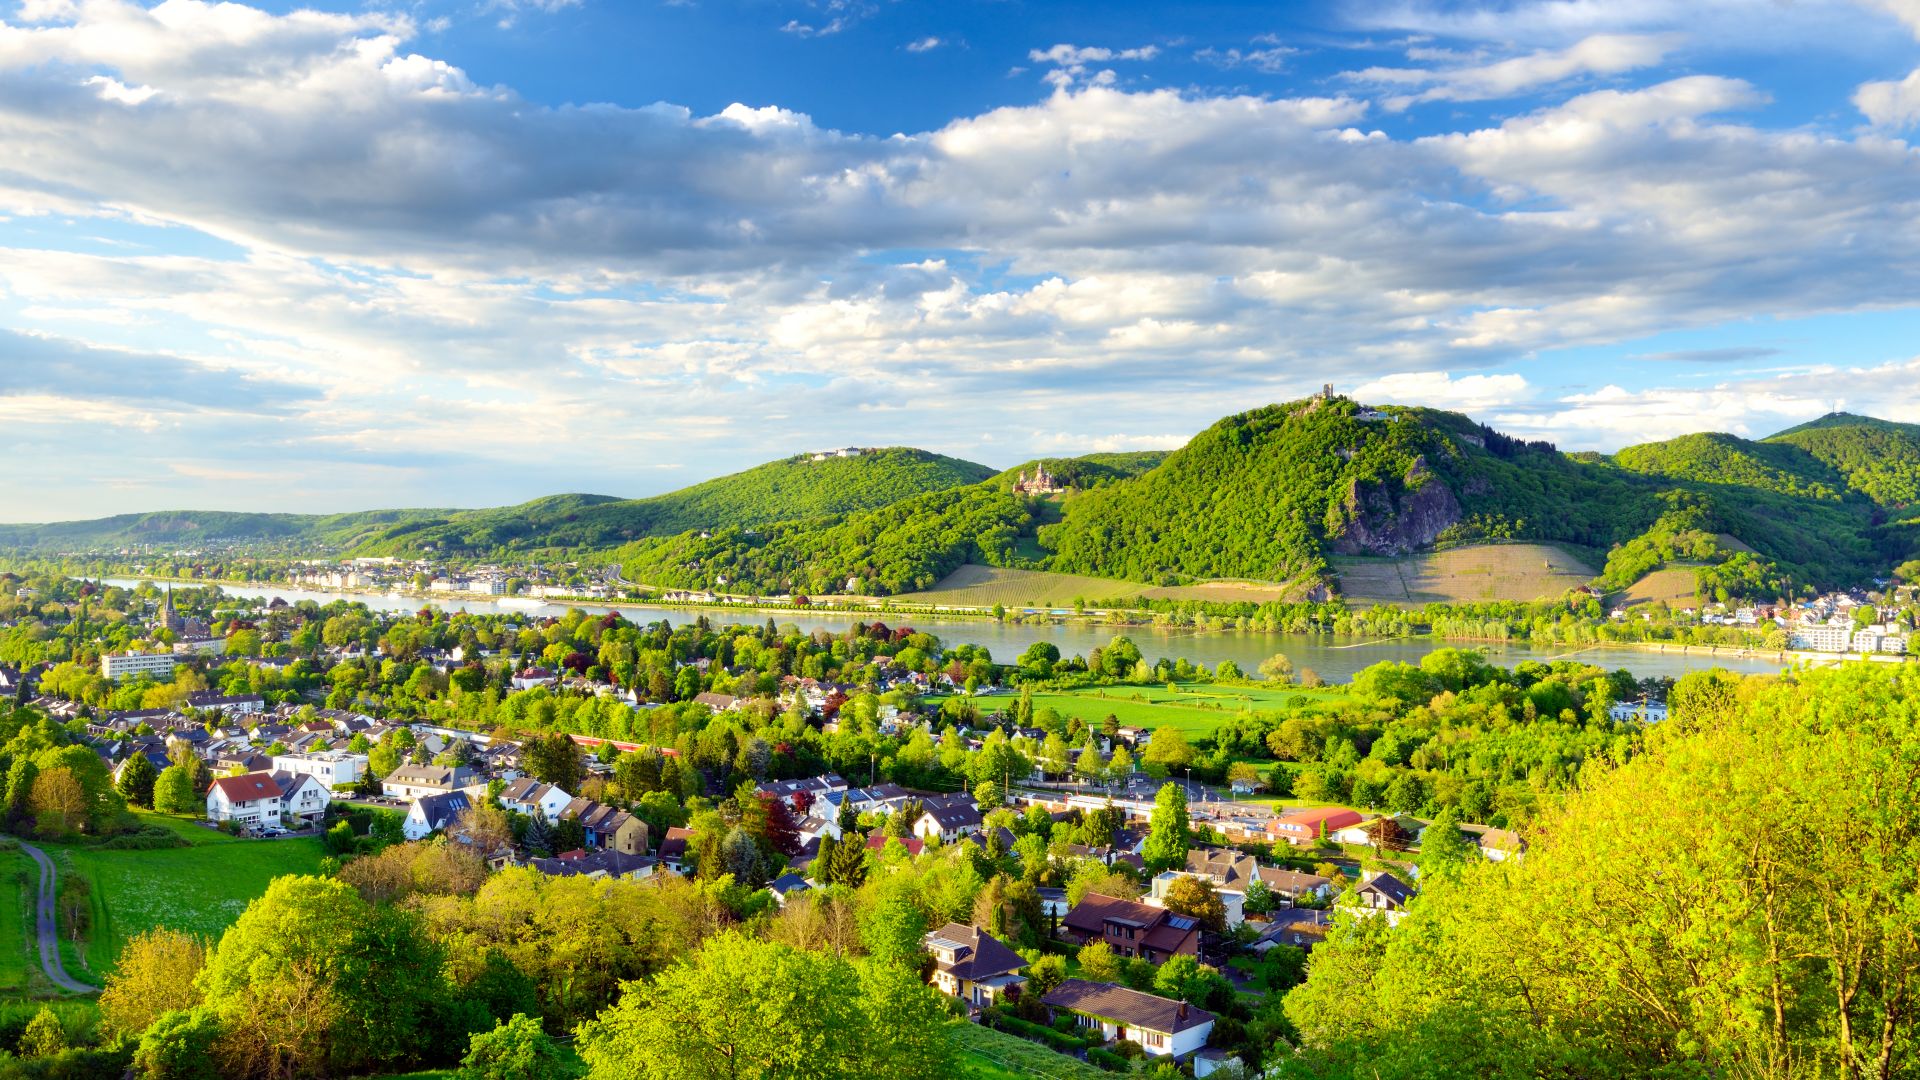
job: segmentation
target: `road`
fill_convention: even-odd
[[[23,842],[19,845],[39,865],[40,875],[36,910],[37,934],[42,966],[48,978],[59,987],[71,993],[82,994],[98,993],[99,988],[74,980],[66,974],[59,953],[59,934],[55,910],[56,896],[56,871],[50,858],[35,846]]]

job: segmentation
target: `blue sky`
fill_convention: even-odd
[[[1556,0],[1548,3],[1048,4],[1011,2],[432,0],[331,4],[0,0],[0,455],[0,520],[44,520],[180,507],[325,511],[400,505],[494,505],[560,491],[647,495],[815,446],[913,444],[1004,467],[1040,454],[1171,446],[1222,415],[1334,383],[1361,398],[1460,409],[1523,436],[1601,451],[1703,428],[1760,436],[1834,406],[1919,422],[1920,162],[1909,143],[1920,117],[1920,0]]]

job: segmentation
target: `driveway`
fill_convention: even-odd
[[[49,857],[35,846],[23,842],[19,845],[39,866],[40,876],[36,909],[37,934],[42,966],[48,978],[59,987],[71,993],[90,994],[99,992],[99,988],[72,979],[65,972],[59,952],[57,919],[55,910],[57,877],[55,868]]]

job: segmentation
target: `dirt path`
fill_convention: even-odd
[[[36,928],[42,967],[50,981],[68,992],[79,994],[97,993],[99,988],[74,980],[66,974],[60,957],[57,920],[55,910],[57,877],[55,868],[50,858],[35,846],[22,842],[20,846],[39,866],[40,876],[36,909]]]

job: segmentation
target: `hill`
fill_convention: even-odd
[[[462,512],[442,518],[405,522],[356,546],[355,555],[405,555],[426,552],[474,556],[546,550],[590,551],[608,549],[640,538],[719,528],[747,529],[779,521],[816,518],[881,507],[923,494],[984,482],[995,475],[987,466],[911,448],[885,448],[850,457],[814,461],[809,454],[787,458],[655,497],[622,501],[595,496],[561,496],[508,508]]]
[[[617,554],[630,578],[667,586],[711,587],[724,577],[732,587],[771,592],[925,593],[966,564],[1170,586],[1223,578],[1267,583],[1301,592],[1314,583],[1336,586],[1336,556],[1401,556],[1476,540],[1529,540],[1608,552],[1600,581],[1619,589],[1668,564],[1688,563],[1705,591],[1757,595],[1794,585],[1858,583],[1905,557],[1915,544],[1835,470],[1801,448],[1755,443],[1730,436],[1694,436],[1635,448],[1621,460],[1562,454],[1548,444],[1517,441],[1459,414],[1412,408],[1366,408],[1345,399],[1314,399],[1257,409],[1221,420],[1157,463],[1131,475],[1088,476],[1090,486],[1062,499],[1017,496],[1004,473],[992,482],[906,500],[881,509],[711,536],[686,535],[631,544]],[[1442,575],[1422,583],[1423,594],[1459,593]]]
[[[186,511],[143,514],[45,525],[0,526],[0,548],[49,548],[92,550],[159,545],[192,546],[219,541],[369,556],[434,554],[472,557],[501,556],[538,551],[591,551],[609,549],[638,538],[726,526],[748,528],[774,521],[818,517],[877,507],[931,491],[981,483],[996,475],[989,467],[916,449],[886,448],[851,457],[812,461],[809,455],[788,458],[655,497],[630,500],[591,494],[559,494],[508,507],[471,510],[394,510],[324,516]]]
[[[1885,507],[1904,508],[1920,502],[1920,425],[1902,424],[1838,412],[1770,436],[1765,444],[1791,446],[1843,477],[1848,488]]]

